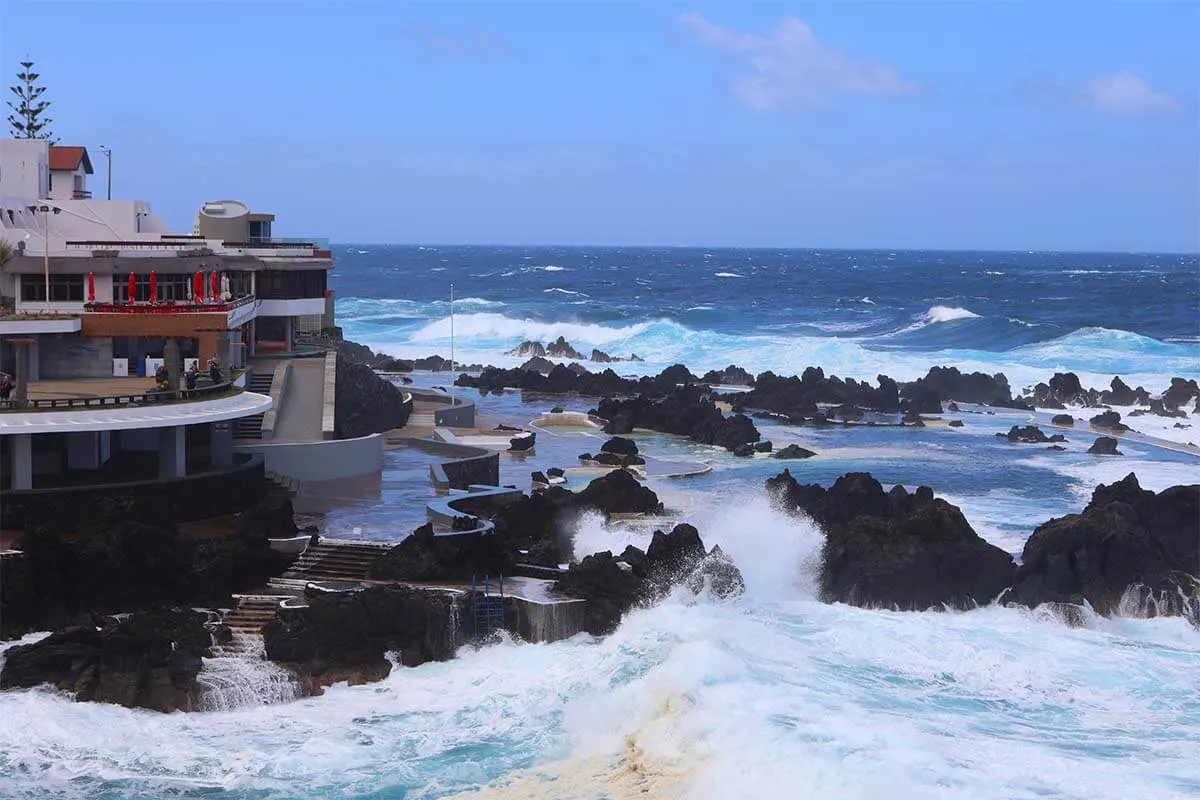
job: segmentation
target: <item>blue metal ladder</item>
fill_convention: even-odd
[[[478,581],[477,576],[473,576],[472,585],[474,628],[475,637],[486,637],[498,630],[502,630],[505,626],[504,595],[504,580],[502,575],[498,580],[498,593],[493,593],[491,577],[486,575],[481,585]]]

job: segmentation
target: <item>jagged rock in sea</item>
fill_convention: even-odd
[[[556,340],[548,345],[545,350],[545,355],[554,358],[562,358],[580,360],[586,360],[586,356],[575,349],[563,336],[559,336]]]
[[[654,492],[638,482],[630,471],[622,469],[616,469],[603,476],[592,481],[581,491],[575,495],[574,502],[577,509],[593,508],[607,514],[620,513],[636,513],[655,514],[662,513],[663,506]]]
[[[732,364],[722,370],[711,370],[701,377],[700,381],[709,384],[716,384],[732,386],[755,386],[755,377],[743,368]]]
[[[902,424],[911,427],[925,427],[925,423],[921,416],[918,412],[911,410],[904,412],[902,419]]]
[[[951,420],[947,423],[949,427],[953,428],[957,428],[964,427],[964,421],[956,419],[955,420]]]
[[[604,443],[601,447],[601,452],[612,453],[618,455],[634,455],[638,454],[638,447],[634,440],[618,436],[615,436]]]
[[[425,523],[369,566],[367,577],[372,580],[421,581],[453,580],[469,581],[473,575],[494,574],[511,574],[513,563],[512,554],[505,541],[493,535],[464,534],[460,535],[436,535],[431,524]],[[474,528],[474,522],[468,516],[467,523]]]
[[[410,667],[433,661],[450,660],[460,642],[455,620],[466,616],[466,596],[445,591],[398,586],[373,586],[358,591],[338,593],[307,591],[307,607],[278,609],[276,619],[265,626],[264,639],[267,658],[293,671],[308,694],[320,694],[323,687],[345,680],[352,685],[382,679],[390,673],[391,665],[385,654],[396,653],[402,665]]]
[[[1006,375],[999,373],[990,376],[980,372],[962,373],[955,367],[933,366],[925,376],[900,387],[900,397],[908,401],[905,409],[924,413],[941,413],[940,401],[955,401],[1002,407],[1023,407],[1021,403],[1013,400]]]
[[[807,367],[800,377],[780,377],[769,371],[761,374],[754,380],[753,388],[750,392],[730,393],[724,397],[737,412],[746,409],[759,409],[780,414],[795,422],[813,419],[819,412],[817,403],[862,407],[884,412],[894,412],[900,410],[899,389],[896,382],[885,376],[878,376],[878,387],[851,379],[842,380],[836,376],[826,377],[820,367]]]
[[[609,355],[603,351],[593,348],[590,359],[594,363],[612,363],[622,361],[623,359]]]
[[[775,452],[772,457],[778,459],[803,459],[818,455],[814,452],[806,449],[794,444],[790,444]]]
[[[744,592],[744,581],[735,564],[717,547],[707,554],[696,528],[682,523],[667,533],[656,531],[646,552],[630,545],[618,558],[608,551],[587,556],[580,563],[572,565],[566,574],[555,583],[555,590],[568,596],[586,599],[584,629],[594,635],[604,635],[612,632],[626,613],[637,605],[656,601],[677,585],[684,585],[695,594],[707,586],[714,596],[721,598],[736,596]]]
[[[1187,412],[1181,408],[1167,407],[1161,399],[1151,399],[1148,404],[1149,408],[1149,412],[1159,416],[1170,417],[1177,417],[1181,418],[1187,416]],[[1140,409],[1130,413],[1130,416],[1135,416],[1144,413]]]
[[[1115,438],[1104,436],[1097,438],[1091,447],[1086,451],[1090,454],[1099,455],[1122,455],[1118,449],[1118,443]]]
[[[542,357],[546,356],[546,351],[543,345],[539,342],[527,340],[523,342],[516,348],[505,353],[504,355],[522,357]]]
[[[1129,430],[1129,427],[1125,425],[1121,422],[1121,415],[1117,412],[1109,410],[1091,418],[1090,422],[1093,427],[1121,432]]]
[[[1057,425],[1070,427],[1074,425],[1074,418],[1069,414],[1057,414],[1052,417],[1052,424]]]
[[[766,482],[769,494],[776,506],[789,513],[801,513],[813,519],[826,534],[819,577],[821,599],[826,602],[843,602],[860,606],[921,610],[944,607],[967,608],[994,600],[1011,582],[1015,566],[1010,555],[979,537],[956,506],[934,496],[930,488],[921,486],[911,495],[900,485],[885,493],[879,482],[866,472],[841,475],[829,490],[817,485],[800,485],[787,470]]]
[[[406,402],[404,392],[391,382],[380,377],[368,366],[351,362],[339,356],[337,366],[335,388],[335,430],[338,439],[350,439],[403,427],[408,421],[412,408],[411,402]]]
[[[1125,406],[1136,405],[1147,405],[1150,399],[1149,394],[1143,387],[1131,388],[1118,376],[1114,376],[1108,390],[1101,391],[1098,398],[1100,403]]]
[[[1031,607],[1044,603],[1089,603],[1097,613],[1187,614],[1196,619],[1200,592],[1200,484],[1173,486],[1157,494],[1141,488],[1133,472],[1117,483],[1097,487],[1083,512],[1053,519],[1038,527],[1025,544],[1008,600]]]
[[[644,394],[628,399],[605,398],[593,413],[606,421],[605,432],[611,434],[628,434],[635,428],[643,428],[685,436],[697,442],[717,445],[731,451],[741,445],[758,441],[761,437],[750,419],[740,414],[727,417],[718,409],[705,388],[700,386],[683,386],[673,389],[661,398],[652,399]]]
[[[546,374],[550,373],[557,365],[553,362],[541,356],[535,356],[530,358],[518,368],[522,370]]]
[[[510,441],[508,452],[526,452],[530,451],[534,448],[536,441],[536,432],[530,431],[514,437]]]
[[[1191,398],[1195,397],[1197,401],[1197,407],[1200,408],[1200,386],[1195,379],[1185,379],[1177,377],[1173,377],[1168,388],[1164,393],[1161,399],[1164,406],[1169,409],[1177,409],[1185,405]]]
[[[100,620],[100,625],[71,626],[33,644],[14,646],[6,652],[0,677],[0,689],[29,688],[47,683],[74,695],[76,700],[110,703],[165,712],[198,710],[200,692],[196,679],[202,667],[202,657],[210,655],[212,639],[205,625],[207,615],[187,608],[171,608]]]
[[[453,363],[449,360],[437,354],[413,360],[413,365],[416,370],[439,372],[451,369]],[[467,368],[460,364],[456,364],[457,369],[462,370]]]
[[[1048,436],[1037,427],[1032,425],[1028,425],[1023,427],[1014,425],[1010,429],[1007,434],[1003,433],[994,434],[998,438],[1005,438],[1011,442],[1036,443],[1054,443],[1067,441],[1063,434],[1055,434]]]
[[[1080,382],[1078,376],[1071,372],[1065,373],[1055,373],[1048,383],[1040,383],[1035,386],[1031,400],[1034,407],[1062,409],[1069,405],[1089,407],[1095,405],[1096,401],[1095,392],[1085,391]]]

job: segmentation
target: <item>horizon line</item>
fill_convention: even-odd
[[[908,252],[1055,254],[1175,256],[1200,257],[1200,251],[1081,249],[965,248],[943,247],[848,247],[842,246],[826,247],[790,245],[784,246],[764,245],[693,245],[647,244],[626,245],[614,244],[570,244],[540,243],[508,244],[486,243],[336,241],[330,238],[331,246],[361,246],[423,248],[440,248],[581,249],[702,250],[842,252],[884,252],[895,253]]]

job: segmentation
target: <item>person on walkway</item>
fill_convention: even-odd
[[[13,382],[9,374],[0,372],[0,401],[5,401],[9,400],[13,389]]]

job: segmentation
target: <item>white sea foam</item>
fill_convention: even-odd
[[[969,310],[964,308],[935,305],[928,309],[922,317],[923,321],[930,323],[942,323],[965,319],[979,318],[979,315]]]
[[[589,296],[584,293],[577,291],[569,290],[557,287],[542,290],[545,293],[556,293],[568,295],[574,295]]]
[[[728,272],[718,272],[713,274],[715,277],[724,278],[742,278],[746,277],[738,273]]]

